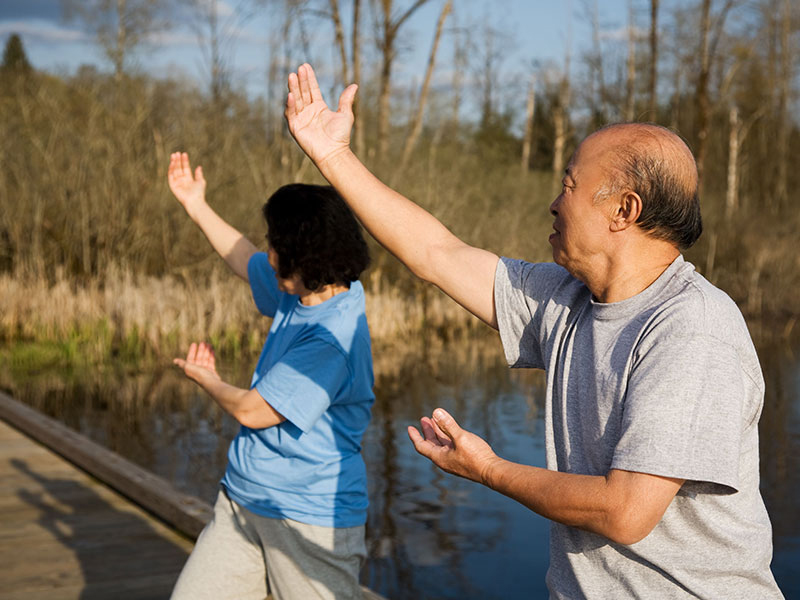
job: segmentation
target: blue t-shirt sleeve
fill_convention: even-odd
[[[261,313],[269,317],[274,317],[282,294],[278,287],[275,273],[269,262],[267,253],[258,252],[253,254],[248,262],[248,277],[254,302]]]
[[[293,347],[257,381],[255,387],[259,393],[271,406],[288,420],[304,432],[308,432],[317,420],[328,408],[331,404],[350,384],[351,378],[346,357],[343,351],[334,344],[319,338],[312,338]]]

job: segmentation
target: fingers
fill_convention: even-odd
[[[196,181],[205,185],[205,180],[203,174],[202,168],[201,166],[197,166],[195,170],[195,179]]]
[[[189,158],[188,153],[183,152],[180,156],[181,170],[181,174],[186,177],[187,175],[191,177],[191,171]]]
[[[423,417],[420,421],[423,434],[425,439],[437,445],[444,446],[452,446],[453,444],[452,440],[428,417]]]
[[[293,109],[295,114],[302,111],[304,107],[303,98],[300,91],[300,87],[298,75],[294,73],[290,73],[288,79],[289,95],[287,98],[287,111],[289,110],[290,104]]]
[[[187,353],[186,362],[191,363],[195,363],[197,357],[198,345],[195,343],[191,343],[189,349]]]
[[[298,68],[299,88],[303,103],[306,105],[313,103],[310,86],[309,75],[310,66],[304,64]]]
[[[415,427],[409,426],[407,429],[408,434],[417,452],[429,459],[433,460],[433,454],[436,448],[434,444],[424,438]]]
[[[310,64],[306,63],[303,66],[306,74],[309,93],[311,102],[314,102],[322,100],[322,94],[313,69]]]
[[[196,179],[205,183],[202,174],[202,169],[198,165],[193,179],[188,153],[177,152],[170,154],[170,163],[168,169],[168,178],[172,183],[182,178],[187,178],[191,180]]]
[[[342,113],[352,112],[352,108],[358,87],[357,84],[352,84],[344,90],[340,96],[337,112]]]
[[[215,359],[213,349],[211,345],[204,342],[201,342],[198,347],[196,363],[198,365],[211,370],[214,370]]]
[[[442,432],[451,439],[454,440],[461,434],[462,430],[453,417],[442,408],[438,408],[433,411],[433,421]]]

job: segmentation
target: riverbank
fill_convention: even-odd
[[[0,367],[20,373],[52,368],[79,368],[110,363],[138,365],[162,362],[184,353],[192,341],[209,340],[220,356],[238,363],[258,354],[271,322],[255,310],[248,287],[226,273],[213,270],[204,282],[185,275],[157,277],[139,275],[114,266],[104,276],[82,284],[58,272],[51,283],[41,278],[0,275]],[[490,329],[432,286],[416,281],[402,281],[391,287],[378,269],[365,276],[368,318],[377,360],[387,353],[392,364],[401,355],[429,356],[453,340],[482,338],[491,333]],[[743,307],[755,342],[795,339],[800,331],[798,316],[792,312],[747,314],[747,302]]]

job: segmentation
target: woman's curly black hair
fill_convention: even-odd
[[[338,283],[348,285],[359,278],[370,262],[369,250],[354,215],[333,187],[305,184],[289,184],[278,189],[263,206],[263,212],[268,228],[267,239],[272,250],[278,255],[278,277],[289,278],[296,274],[300,276],[304,285],[308,290],[315,291],[328,284]]]

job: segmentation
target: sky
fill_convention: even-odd
[[[499,1],[455,0],[455,19],[449,18],[448,26],[472,26],[473,30],[486,22],[497,32],[502,49],[501,67],[507,71],[523,72],[534,64],[562,63],[568,45],[574,57],[591,42],[590,23],[585,14],[593,0],[505,0]],[[20,34],[30,61],[35,68],[56,73],[73,73],[81,64],[91,64],[102,70],[111,70],[110,65],[91,34],[84,30],[81,22],[64,20],[61,0],[0,0],[0,43],[4,44],[11,32]],[[135,67],[157,77],[173,76],[179,73],[199,82],[208,81],[208,71],[196,33],[188,24],[186,12],[179,10],[169,31],[158,35],[133,57]],[[275,8],[261,10],[243,22],[235,23],[229,54],[234,83],[244,88],[254,97],[265,92],[270,20],[276,23]],[[422,81],[435,25],[444,0],[431,0],[408,21],[401,34],[394,82]],[[607,40],[622,35],[627,24],[628,0],[597,0],[600,30]],[[335,68],[331,30],[329,22],[317,20],[308,33],[315,39],[312,46],[318,54],[307,59],[321,64],[322,70]],[[442,40],[435,76],[447,78],[452,51],[452,36],[446,36]],[[238,0],[219,0],[220,21],[230,20]],[[647,27],[647,1],[633,0],[641,28]],[[411,5],[411,0],[396,0],[395,4],[401,8]],[[369,22],[364,22],[362,32],[369,33]],[[341,0],[344,12],[351,2]],[[178,0],[170,2],[173,7],[182,6]],[[330,54],[322,51],[330,47]]]

